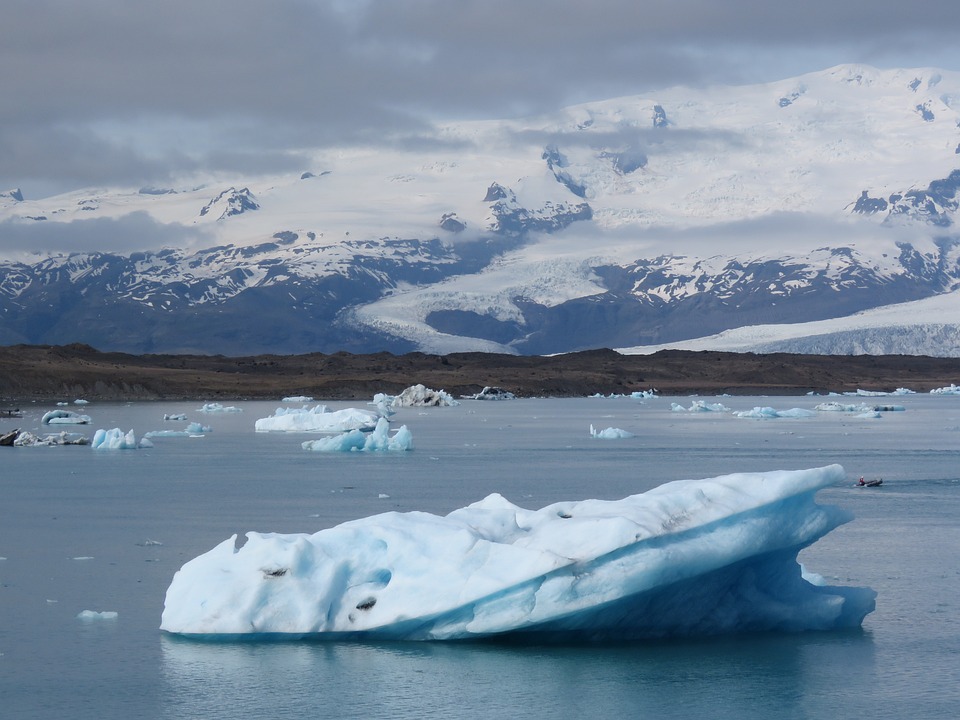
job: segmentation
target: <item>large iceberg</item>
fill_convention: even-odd
[[[347,432],[351,430],[370,430],[375,428],[380,415],[376,412],[355,408],[348,408],[332,412],[324,405],[318,405],[311,409],[305,406],[301,408],[278,408],[272,417],[258,419],[255,423],[255,430],[259,432]]]
[[[844,509],[815,503],[816,491],[846,480],[844,469],[836,464],[819,469],[731,475],[705,480],[676,481],[618,501],[589,500],[559,503],[528,511],[495,494],[443,517],[421,512],[381,514],[310,534],[249,533],[240,548],[234,536],[186,564],[176,573],[166,593],[161,630],[198,638],[373,638],[419,640],[473,639],[514,633],[537,640],[568,639],[599,641],[766,630],[795,631],[857,627],[875,606],[875,593],[868,588],[832,587],[807,581],[797,560],[798,552],[852,517]]]

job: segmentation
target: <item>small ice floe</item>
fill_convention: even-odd
[[[95,449],[119,450],[122,449],[136,449],[138,445],[134,432],[132,429],[125,433],[117,427],[109,430],[100,429],[96,431],[90,446]]]
[[[383,493],[379,493],[378,495],[378,499],[388,499],[391,497],[387,494]]]
[[[635,391],[628,394],[618,393],[612,393],[605,395],[601,393],[596,393],[590,396],[591,398],[604,399],[618,399],[622,398],[639,399],[648,399],[656,397],[656,390],[650,390],[648,391]]]
[[[905,411],[905,407],[901,405],[869,405],[865,403],[853,404],[847,404],[833,401],[818,404],[814,409],[818,411],[827,412],[845,412],[861,414],[875,412],[898,412]]]
[[[281,402],[298,402],[302,403],[311,402],[315,399],[310,396],[290,396],[282,398]]]
[[[739,411],[732,413],[737,417],[755,419],[780,418],[804,418],[815,417],[817,413],[811,410],[800,408],[796,408],[780,411],[768,406],[763,407],[757,406],[751,410],[745,411]]]
[[[703,400],[694,400],[689,408],[685,408],[678,403],[671,403],[671,410],[674,412],[687,412],[694,413],[717,412],[729,412],[731,409],[721,403],[708,403]]]
[[[603,430],[597,430],[592,423],[589,426],[590,436],[599,439],[622,439],[634,437],[634,434],[619,428],[609,427]]]
[[[369,430],[375,428],[380,417],[378,413],[369,410],[349,408],[331,412],[323,405],[318,405],[311,409],[305,406],[301,408],[278,408],[273,416],[256,420],[254,429],[258,432],[346,432],[352,430]]]
[[[137,446],[140,448],[149,449],[154,447],[153,443],[149,438],[143,437],[139,442]]]
[[[952,385],[939,388],[931,389],[929,394],[950,395],[960,395],[960,387],[955,384],[950,384]]]
[[[302,443],[302,449],[314,452],[330,452],[328,453],[359,451],[370,452],[400,452],[412,450],[413,446],[412,434],[405,425],[400,427],[393,436],[389,436],[389,422],[384,418],[380,418],[372,432],[366,433],[355,429],[341,434]]]
[[[174,414],[164,414],[163,419],[165,421],[187,421],[187,415],[182,413],[176,413]]]
[[[88,401],[87,400],[78,398],[74,400],[74,404],[77,405],[87,405]]]
[[[236,413],[243,412],[242,408],[231,406],[225,406],[219,403],[207,403],[198,409],[198,412],[211,413]]]
[[[39,436],[27,431],[15,430],[0,437],[0,445],[11,445],[19,447],[51,446],[68,445],[85,445],[90,443],[85,436],[75,433],[60,432]]]
[[[72,411],[62,410],[53,410],[44,414],[41,419],[41,423],[45,425],[54,424],[89,424],[91,420],[90,416],[76,413]]]
[[[473,395],[461,396],[466,399],[483,400],[511,400],[516,398],[515,394],[499,387],[485,386],[480,392]]]
[[[72,560],[79,561],[87,561],[95,559],[93,556],[77,556],[72,558]]]
[[[118,612],[114,611],[105,611],[83,610],[77,615],[77,619],[85,621],[114,620],[118,618]]]
[[[212,427],[203,425],[197,422],[190,422],[185,430],[179,431],[168,430],[150,431],[144,434],[144,437],[150,438],[163,437],[200,437],[213,432]]]
[[[407,407],[427,407],[456,406],[461,404],[444,390],[436,390],[428,388],[422,384],[418,384],[409,387],[402,391],[399,395],[391,396],[380,393],[374,396],[373,403],[378,406],[384,404],[392,408]]]
[[[164,543],[154,540],[148,539],[144,541],[137,543],[136,542],[137,546],[143,547],[162,546]]]

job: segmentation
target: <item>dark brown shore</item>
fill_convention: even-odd
[[[50,346],[0,346],[0,400],[6,405],[35,400],[102,400],[193,399],[197,400],[274,399],[297,394],[332,400],[370,399],[377,392],[393,394],[418,383],[459,396],[476,393],[486,386],[497,386],[521,396],[570,397],[656,389],[661,395],[792,395],[863,390],[892,391],[902,386],[921,393],[960,381],[960,358],[937,358],[922,356],[835,356],[669,351],[648,355],[622,355],[610,350],[595,350],[550,357],[463,353],[439,356],[418,353],[353,355],[348,353],[235,357],[188,355],[134,355],[98,351],[86,345]]]

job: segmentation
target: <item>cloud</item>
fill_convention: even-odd
[[[202,230],[175,224],[158,223],[145,212],[137,211],[115,219],[99,218],[62,223],[42,220],[26,221],[10,220],[0,223],[0,247],[6,257],[34,253],[46,254],[51,253],[96,252],[129,254],[138,251],[156,251],[165,247],[179,248],[210,243]]]
[[[399,2],[360,0],[168,0],[162,3],[119,3],[114,0],[6,0],[0,34],[0,97],[0,187],[43,183],[67,187],[112,182],[144,183],[192,171],[262,171],[294,165],[304,148],[359,142],[415,142],[438,120],[516,116],[555,109],[570,103],[645,92],[670,85],[771,80],[846,62],[892,65],[934,65],[960,70],[960,54],[952,34],[960,22],[960,4],[943,0],[925,2],[921,11],[907,3],[882,0],[790,4],[751,0],[598,0],[549,6],[538,0],[406,0]]]

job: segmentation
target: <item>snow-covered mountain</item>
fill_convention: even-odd
[[[960,73],[924,69],[882,71],[862,66],[842,66],[781,82],[744,87],[680,88],[570,107],[546,117],[442,125],[414,144],[315,151],[309,168],[290,176],[185,179],[168,187],[93,189],[37,200],[11,189],[0,198],[0,344],[85,342],[103,349],[149,352],[197,351],[236,354],[271,352],[410,350],[550,353],[598,347],[635,348],[673,344],[746,326],[798,324],[831,319],[835,342],[790,345],[820,352],[914,352],[959,355],[953,290],[960,285],[960,236],[955,225],[960,197]],[[914,301],[908,316],[940,331],[896,331],[896,323],[860,329],[857,312]],[[738,349],[766,349],[759,339]]]

